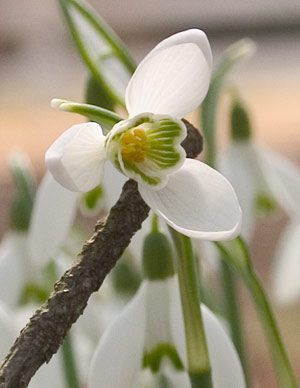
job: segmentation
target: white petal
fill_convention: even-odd
[[[299,204],[300,192],[300,168],[294,164],[289,160],[279,154],[268,149],[264,148],[261,151],[268,168],[266,172],[266,179],[267,179],[273,194],[276,200],[291,217],[297,217],[300,223],[300,208]]]
[[[105,156],[105,150],[104,146],[105,138],[102,133],[101,127],[97,123],[88,122],[90,123],[79,124],[72,126],[57,139],[48,150],[45,158],[47,167],[58,182],[71,191],[81,191],[85,192],[91,190],[100,183],[103,175]]]
[[[30,256],[36,265],[42,266],[52,257],[56,254],[62,243],[65,239],[75,218],[79,193],[75,193],[68,190],[63,187],[54,179],[50,173],[46,173],[38,189],[35,200],[28,235],[29,252]]]
[[[20,301],[23,288],[27,280],[26,275],[26,267],[28,263],[27,246],[27,240],[24,233],[10,233],[5,236],[1,242],[0,251],[0,300],[12,308],[16,307]]]
[[[234,190],[228,181],[219,173],[205,164],[199,161],[190,159],[186,159],[184,165],[176,172],[169,176],[169,180],[166,187],[158,191],[150,191],[139,185],[139,190],[142,197],[155,213],[162,217],[169,225],[179,232],[188,236],[208,240],[221,240],[232,239],[239,234],[241,219],[241,211]]]
[[[145,328],[145,288],[143,284],[133,299],[115,320],[102,337],[97,348],[92,361],[89,379],[88,388],[117,388],[127,388],[132,386],[135,377],[142,366]]]
[[[153,351],[158,345],[167,343],[173,346],[170,324],[170,315],[169,311],[173,288],[174,280],[173,278],[168,278],[163,280],[158,280],[144,281],[146,284],[146,327],[145,350],[149,352]]]
[[[191,42],[178,43],[177,39],[174,38],[174,45],[166,44],[166,47],[156,49],[140,63],[129,83],[126,92],[126,106],[129,113],[130,117],[146,112],[158,114],[166,114],[177,118],[181,118],[195,109],[201,104],[207,92],[209,84],[211,71],[211,65],[207,60],[207,52],[204,53],[197,43]]]
[[[274,296],[279,303],[286,304],[293,303],[300,299],[300,283],[299,279],[300,269],[300,223],[290,222],[281,235],[275,252],[273,274],[273,283],[272,287]]]
[[[201,309],[211,365],[213,382],[214,388],[244,388],[245,386],[244,376],[239,358],[229,336],[221,324],[216,317],[206,306],[202,304]],[[187,366],[186,346],[184,330],[184,326],[178,286],[174,286],[173,298],[171,304],[171,317],[173,333],[173,340],[181,358],[184,362],[184,365]]]
[[[213,313],[204,305],[201,305],[204,327],[206,335],[212,370],[212,375],[214,388],[242,388],[246,387],[245,381],[240,361],[236,351],[229,336],[226,332],[224,328]]]
[[[197,29],[188,29],[190,30],[183,31],[175,34],[165,39],[155,46],[144,59],[145,60],[154,53],[155,53],[159,50],[178,45],[186,43],[195,43],[200,49],[203,53],[209,66],[212,67],[212,54],[210,45],[206,35],[203,30]]]

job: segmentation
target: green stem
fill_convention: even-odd
[[[178,275],[185,330],[188,365],[188,371],[192,388],[212,388],[211,371],[208,350],[201,311],[200,305],[199,284],[200,281],[190,239],[169,228],[177,250],[177,254],[174,258],[174,264]]]
[[[64,371],[67,384],[68,388],[80,388],[79,377],[78,379],[77,369],[75,361],[74,354],[71,337],[70,333],[69,333],[61,347],[64,367]]]
[[[251,386],[247,360],[243,335],[242,330],[241,319],[240,304],[238,298],[236,286],[236,282],[235,275],[232,270],[224,260],[222,260],[221,265],[223,284],[224,289],[225,293],[225,307],[226,319],[230,326],[230,331],[232,340],[239,355],[242,365],[246,382],[246,386],[249,387]]]
[[[239,274],[246,285],[253,299],[255,306],[263,327],[275,368],[280,388],[297,388],[298,386],[296,379],[289,360],[276,322],[269,302],[261,283],[256,274],[251,264],[249,252],[245,243],[240,238],[235,240],[238,246],[240,254],[239,257],[235,256],[220,243],[216,243],[217,246],[226,260],[229,266]]]
[[[152,232],[155,233],[159,233],[159,228],[158,217],[155,213],[152,218]]]

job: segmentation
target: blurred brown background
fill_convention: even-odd
[[[245,1],[229,0],[225,2],[220,0],[201,1],[197,0],[182,0],[148,1],[94,0],[90,2],[126,43],[136,59],[140,59],[159,41],[168,35],[186,28],[199,27],[207,32],[216,61],[228,45],[241,38],[250,37],[257,43],[258,49],[254,57],[239,66],[232,75],[232,79],[238,86],[245,101],[250,107],[255,135],[257,139],[284,154],[300,166],[300,0],[253,0]],[[2,236],[8,224],[8,207],[13,185],[6,163],[9,152],[16,148],[26,151],[30,156],[40,178],[45,170],[43,160],[46,149],[58,135],[69,126],[82,120],[79,116],[59,112],[50,108],[49,102],[54,96],[82,102],[87,73],[71,41],[55,1],[26,0],[26,2],[2,0],[0,4],[0,78],[1,82],[0,105],[0,174],[1,178],[0,205],[1,216],[0,231]],[[243,290],[242,295],[246,319],[247,333],[253,368],[256,374],[259,387],[271,388],[276,386],[269,356],[262,333],[247,294]],[[267,288],[269,280],[268,274],[275,242],[286,219],[283,215],[272,221],[266,221],[260,225],[257,234],[259,243],[254,244],[255,265]],[[288,309],[275,307],[281,329],[296,370],[300,368],[300,303]],[[220,146],[223,147],[226,141],[227,115],[225,104],[219,118]]]

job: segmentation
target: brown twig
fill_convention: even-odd
[[[129,180],[124,185],[119,199],[110,212],[105,222],[97,224],[92,238],[85,243],[82,250],[73,266],[57,281],[49,298],[34,314],[15,342],[0,369],[0,388],[26,388],[32,377],[42,364],[49,361],[56,352],[66,336],[69,329],[82,313],[91,294],[99,289],[105,278],[122,254],[136,231],[141,228],[142,223],[148,215],[149,208],[139,194],[136,182]],[[187,153],[187,157],[194,158],[202,151],[202,138],[198,131],[188,123],[184,121],[188,129],[188,135],[183,145]]]

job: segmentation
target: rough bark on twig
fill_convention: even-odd
[[[0,388],[26,388],[32,377],[42,364],[49,361],[56,352],[66,336],[69,329],[82,313],[91,294],[98,290],[107,275],[116,263],[129,243],[136,231],[140,229],[149,212],[149,208],[139,194],[136,182],[129,180],[124,185],[119,199],[110,212],[105,222],[96,224],[94,235],[84,245],[82,250],[73,266],[55,284],[54,289],[47,302],[42,305],[35,313],[20,334],[0,368]],[[202,151],[202,138],[197,130],[184,120],[188,130],[188,135],[183,144],[189,158],[194,158]]]

